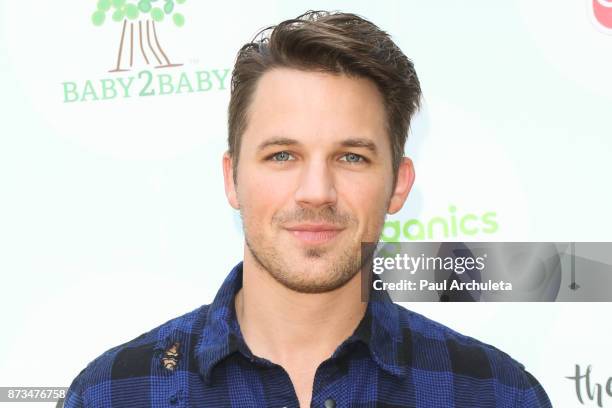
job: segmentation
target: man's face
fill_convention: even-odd
[[[360,242],[378,242],[386,213],[400,210],[411,187],[414,175],[411,162],[406,159],[400,168],[397,186],[393,186],[391,146],[386,129],[386,116],[382,98],[375,84],[368,79],[282,68],[269,71],[260,78],[249,109],[248,123],[242,138],[235,186],[232,180],[231,159],[227,154],[223,157],[226,191],[230,204],[241,211],[247,248],[245,257],[250,256],[284,286],[302,293],[322,293],[338,288],[355,276],[361,265]]]

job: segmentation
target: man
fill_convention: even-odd
[[[394,304],[386,293],[373,291],[368,302],[361,302],[360,243],[378,241],[386,214],[400,211],[416,177],[411,160],[402,156],[410,119],[418,108],[421,90],[413,65],[381,29],[354,14],[311,12],[267,29],[240,50],[233,73],[229,117],[229,149],[222,159],[226,194],[230,205],[242,214],[245,239],[244,260],[232,270],[212,303],[171,321],[127,343],[107,351],[82,371],[72,384],[65,406],[71,407],[205,406],[210,407],[402,407],[551,406],[542,387],[522,366],[501,351],[460,334]]]

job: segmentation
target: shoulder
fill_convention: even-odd
[[[66,396],[64,407],[111,406],[110,395],[112,386],[114,395],[123,388],[131,394],[141,392],[148,393],[146,378],[179,368],[183,370],[189,370],[193,365],[193,357],[190,351],[194,349],[202,328],[205,324],[209,305],[205,305],[181,316],[172,319],[129,341],[109,349],[90,362],[76,377],[72,382]],[[121,387],[114,387],[121,382]]]
[[[547,396],[537,379],[525,369],[525,366],[500,349],[469,336],[460,333],[442,324],[396,304],[399,314],[400,326],[404,334],[406,345],[412,349],[412,367],[426,371],[450,373],[455,383],[462,383],[468,387],[479,385],[491,384],[495,388],[513,395],[514,399],[525,406],[551,406]]]
[[[466,335],[460,333],[442,324],[396,304],[399,312],[400,326],[404,331],[408,330],[412,347],[420,352],[429,353],[435,352],[439,355],[446,356],[446,362],[454,372],[477,378],[489,377],[497,371],[501,374],[512,374],[517,373],[524,369],[523,365],[504,352],[493,346]]]

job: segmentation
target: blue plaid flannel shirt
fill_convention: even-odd
[[[311,407],[387,407],[551,407],[550,401],[538,381],[519,363],[498,349],[461,334],[392,302],[386,292],[373,291],[365,315],[356,329],[315,372]],[[126,343],[108,350],[89,364],[72,382],[64,404],[68,408],[92,407],[298,407],[298,401],[289,377],[282,367],[267,360],[253,355],[244,341],[235,315],[234,296],[242,285],[242,262],[232,269],[212,303],[170,321]]]

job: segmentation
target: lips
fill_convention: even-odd
[[[308,244],[320,244],[328,242],[334,239],[344,228],[330,224],[299,224],[284,228],[291,234],[291,235],[303,243]]]

